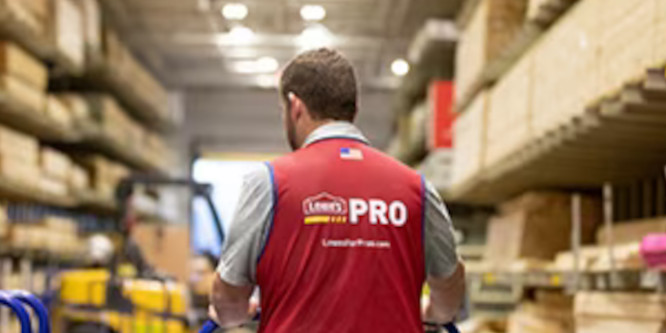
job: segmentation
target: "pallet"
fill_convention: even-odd
[[[562,189],[579,188],[597,189],[606,182],[625,182],[650,175],[661,174],[666,160],[666,88],[666,77],[654,73],[664,73],[662,69],[649,70],[643,82],[626,86],[616,95],[605,99],[592,106],[582,115],[574,117],[541,135],[514,154],[503,159],[468,181],[452,189],[449,194],[454,200],[482,204],[495,204],[528,189],[558,188]]]

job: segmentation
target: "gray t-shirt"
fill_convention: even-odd
[[[229,232],[226,238],[226,244],[217,271],[222,279],[228,283],[239,286],[256,284],[256,271],[257,261],[265,244],[272,218],[273,203],[272,192],[272,184],[268,167],[264,167],[251,172],[244,177],[238,204],[232,220]],[[430,183],[426,181],[425,234],[425,263],[427,275],[435,277],[450,276],[455,271],[458,261],[451,220],[447,210],[435,188]],[[334,137],[352,138],[367,142],[365,138],[355,126],[347,122],[333,122],[318,128],[305,140],[305,145],[323,139]]]

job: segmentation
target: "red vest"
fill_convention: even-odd
[[[274,212],[267,242],[259,259],[256,278],[261,291],[261,321],[260,332],[268,333],[369,332],[422,332],[420,309],[420,296],[425,277],[423,238],[424,183],[421,177],[411,169],[363,143],[350,139],[322,139],[270,164],[274,193]]]

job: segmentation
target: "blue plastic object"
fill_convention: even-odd
[[[6,292],[0,291],[0,304],[8,307],[15,313],[20,323],[21,327],[21,333],[32,333],[32,329],[31,325],[30,316],[24,308],[20,301],[16,299],[10,294]]]
[[[213,333],[218,327],[214,322],[209,320],[210,321],[207,321],[199,332],[200,333]],[[460,333],[454,323],[448,323],[443,326],[447,333]]]
[[[35,296],[25,291],[13,291],[9,293],[14,297],[14,298],[24,304],[31,307],[36,315],[38,319],[39,324],[38,331],[40,333],[50,333],[50,326],[49,321],[48,312],[46,308],[40,300]]]

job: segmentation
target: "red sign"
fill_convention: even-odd
[[[430,149],[445,148],[452,148],[453,140],[453,125],[455,118],[455,114],[453,109],[454,101],[454,84],[450,81],[433,81],[430,85],[428,95],[430,111],[433,118],[430,123],[430,135],[428,143]]]

